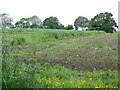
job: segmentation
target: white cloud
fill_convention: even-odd
[[[88,18],[89,19],[93,17],[97,14],[103,12],[111,12],[113,15],[117,23],[118,21],[118,1],[120,0],[2,0],[0,3],[0,13],[4,13],[3,12],[10,14],[10,15],[14,20],[15,21],[19,20],[21,18],[25,17],[29,17],[35,15],[39,16],[42,21],[46,18],[50,16],[54,16],[58,17],[59,21],[63,24],[65,25],[69,24],[73,24],[75,19],[79,16],[84,16]]]

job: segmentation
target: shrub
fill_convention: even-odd
[[[17,45],[24,45],[26,41],[24,37],[20,36],[16,38],[14,38],[11,42],[11,44],[12,46],[16,44]]]

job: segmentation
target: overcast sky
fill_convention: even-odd
[[[13,18],[14,22],[15,22],[24,17],[30,17],[34,15],[36,15],[43,21],[44,19],[50,17],[48,16],[53,16],[57,17],[62,24],[66,25],[70,24],[74,24],[75,19],[79,16],[83,16],[88,18],[89,19],[93,18],[96,14],[98,14],[102,12],[111,12],[113,14],[113,18],[118,22],[118,1],[120,0],[1,0],[0,3],[0,13],[8,13]]]

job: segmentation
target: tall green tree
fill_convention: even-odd
[[[10,14],[5,13],[1,13],[3,14],[0,14],[0,28],[11,28],[15,26],[12,24],[13,20],[9,15]]]
[[[15,27],[18,28],[23,28],[24,26],[22,21],[20,21],[22,20],[18,21],[15,23]]]
[[[104,31],[108,33],[111,33],[116,32],[116,28],[118,28],[117,24],[113,18],[112,15],[113,17],[112,13],[104,12],[106,13],[102,13],[98,14],[93,18],[92,17],[90,24],[92,29],[93,28],[95,30],[100,31]]]
[[[88,27],[88,21],[89,21],[86,17],[80,16],[77,18],[76,19],[74,23],[75,29],[76,30],[78,30],[79,27],[83,29],[81,30],[83,30]]]
[[[15,24],[16,27],[21,28],[42,28],[43,26],[41,21],[38,16],[33,16],[31,17],[19,19],[21,20],[17,22]]]
[[[15,23],[15,27],[20,28],[30,28],[29,18],[21,18],[23,19],[19,19],[21,20]]]
[[[50,16],[50,17],[45,19],[43,22],[43,24],[44,28],[51,29],[59,29],[61,24],[60,23],[58,19],[57,18],[57,17]]]
[[[43,25],[41,21],[38,16],[33,16],[29,18],[29,21],[31,28],[43,28]]]

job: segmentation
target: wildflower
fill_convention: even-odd
[[[86,81],[85,80],[81,80],[80,84],[84,84]]]
[[[58,82],[58,85],[61,85],[61,82]]]
[[[44,79],[45,78],[40,79],[43,81]]]
[[[64,85],[64,82],[61,83]]]
[[[51,84],[51,81],[48,82]]]
[[[18,72],[21,74],[22,74],[22,71]]]
[[[88,78],[91,80],[92,80],[92,78]]]
[[[44,80],[46,84],[51,84],[51,79],[49,77],[48,79],[44,78],[46,79],[42,78],[43,82]]]
[[[50,81],[50,78],[47,79]]]
[[[87,81],[83,80],[83,84],[84,83]]]
[[[97,85],[95,88],[99,88]]]
[[[108,88],[107,84],[106,87],[107,88]]]

